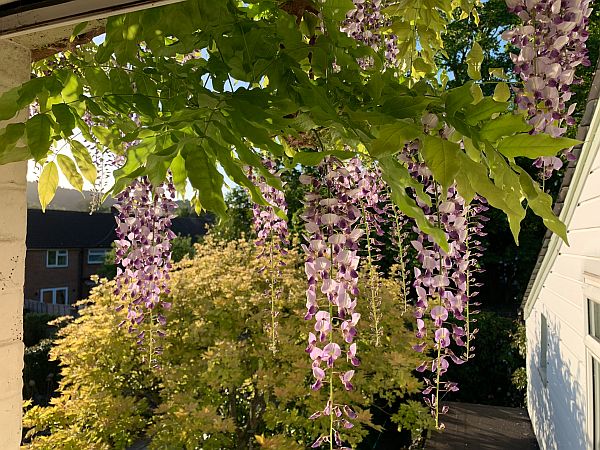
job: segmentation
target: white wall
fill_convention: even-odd
[[[23,346],[22,337],[22,321],[26,223],[26,180],[27,162],[0,165],[0,450],[11,450],[19,448],[21,436]],[[30,52],[26,48],[8,41],[0,41],[0,56],[2,60],[0,67],[0,93],[24,82],[29,78],[31,69]]]
[[[570,203],[567,195],[565,209],[571,204],[571,215],[567,213],[569,246],[559,243],[552,259],[551,244],[546,258],[549,262],[544,274],[544,264],[537,281],[538,287],[532,291],[537,299],[531,311],[526,307],[526,321],[528,348],[527,362],[528,376],[528,407],[535,433],[542,449],[575,450],[592,448],[588,402],[592,390],[587,381],[588,368],[584,338],[587,332],[586,315],[588,289],[584,280],[584,272],[600,276],[600,152],[596,151],[599,145],[594,132],[587,135],[592,142],[583,150],[591,153],[580,169],[580,182],[571,185],[570,194],[577,192]],[[540,314],[546,315],[548,326],[548,345],[547,386],[543,384],[540,374]],[[598,123],[597,110],[590,130],[595,132],[594,123]],[[575,185],[584,187],[578,193]]]

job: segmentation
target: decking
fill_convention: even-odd
[[[449,403],[450,410],[442,419],[447,428],[441,433],[434,432],[424,448],[428,450],[455,450],[465,448],[483,450],[534,450],[539,449],[526,409],[461,403]]]

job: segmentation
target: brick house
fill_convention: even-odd
[[[70,305],[87,296],[93,284],[90,277],[98,272],[112,243],[116,239],[115,230],[115,220],[112,213],[98,213],[90,214],[86,212],[72,211],[49,210],[44,213],[36,209],[27,209],[27,227],[24,295],[26,300],[55,305]],[[203,217],[178,217],[173,220],[173,231],[178,235],[191,236],[194,240],[206,232],[207,219]]]

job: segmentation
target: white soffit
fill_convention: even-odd
[[[14,37],[52,28],[63,25],[73,25],[85,21],[107,17],[113,15],[179,2],[183,0],[0,0],[0,37]]]

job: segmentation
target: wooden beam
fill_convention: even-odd
[[[36,3],[28,4],[20,1],[0,6],[0,37],[14,37],[29,34],[35,31],[45,30],[61,26],[78,24],[85,21],[98,19],[129,12],[181,2],[182,0],[74,0],[66,2],[41,2],[42,6],[36,7]]]

